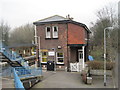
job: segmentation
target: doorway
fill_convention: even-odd
[[[82,71],[84,68],[84,47],[81,48],[83,49],[78,49],[78,54],[79,66],[79,71]]]

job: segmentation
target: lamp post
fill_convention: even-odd
[[[104,86],[106,86],[106,30],[112,30],[114,28],[112,27],[108,27],[104,28]]]

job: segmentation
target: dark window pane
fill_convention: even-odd
[[[47,58],[42,58],[42,62],[47,62]]]
[[[47,32],[50,32],[50,27],[47,27]]]
[[[47,56],[47,52],[42,52],[42,56]]]
[[[54,32],[57,32],[57,27],[54,27]]]
[[[57,57],[63,57],[63,53],[57,53]]]
[[[63,62],[63,58],[58,58],[58,62]]]

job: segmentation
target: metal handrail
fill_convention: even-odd
[[[12,61],[16,61],[20,63],[22,66],[13,68],[14,77],[15,87],[17,90],[20,88],[22,88],[22,90],[26,90],[25,89],[22,82],[21,82],[20,78],[25,77],[23,78],[33,76],[42,75],[42,68],[40,67],[36,69],[37,68],[31,68],[25,60],[17,53],[16,52],[12,53],[12,49],[11,51],[7,46],[4,45],[1,50],[0,52],[2,52],[6,57]]]
[[[21,81],[16,72],[15,68],[13,68],[14,77],[14,81],[16,90],[19,89],[25,90],[25,89],[22,82]]]
[[[18,76],[23,76],[27,75],[32,76],[42,75],[42,71],[41,68],[36,69],[34,68],[25,68],[25,69],[21,67],[15,67],[15,69],[17,72]]]
[[[3,44],[3,50],[1,50],[4,55],[12,61],[16,61],[20,63],[21,65],[25,67],[29,67],[29,66],[25,60],[24,60],[22,56],[20,56],[17,52],[10,50],[7,46]]]

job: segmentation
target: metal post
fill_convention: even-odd
[[[79,59],[78,68],[78,72],[80,72],[80,50],[78,48],[78,61]]]
[[[35,33],[35,37],[34,35],[35,39],[35,43],[37,46],[37,35],[36,24],[34,27]]]
[[[104,32],[104,86],[106,86],[106,31],[105,33],[106,29],[105,27]]]
[[[34,34],[35,36],[34,35],[35,40],[35,44],[37,47],[37,34],[36,25],[34,25],[34,30],[35,30]],[[35,59],[35,68],[37,68],[37,61]],[[39,56],[39,51],[38,54]],[[39,60],[39,57],[38,58]]]
[[[114,28],[112,27],[106,27],[104,30],[104,86],[106,86],[106,30],[112,30]]]
[[[38,67],[40,67],[40,37],[38,37]]]
[[[38,57],[39,57],[38,61],[39,65],[38,63],[39,67],[41,67],[41,62],[42,58],[40,46],[40,35],[38,38],[38,42],[39,44],[38,43],[39,47],[38,53],[39,51]]]
[[[56,54],[57,56],[56,51],[54,47],[54,54],[55,52],[54,59],[54,69],[56,72],[56,56],[57,58]]]
[[[78,49],[78,53],[79,65],[79,73],[80,71],[80,53]]]
[[[84,58],[85,60],[84,54],[84,50],[85,46],[82,47],[83,51],[82,49],[83,53],[82,51],[83,55],[83,71],[85,67],[85,62]]]

